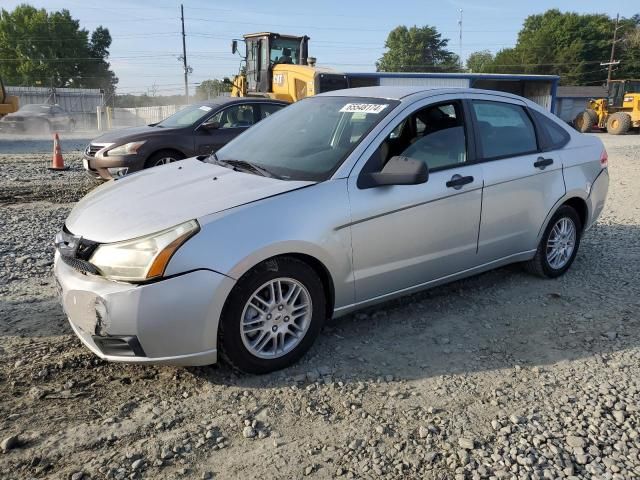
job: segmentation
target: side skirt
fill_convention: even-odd
[[[333,314],[333,318],[337,318],[350,313],[356,310],[391,300],[400,297],[448,283],[465,278],[510,264],[530,260],[535,254],[536,250],[531,250],[512,255],[484,264],[446,276],[413,286],[376,297],[360,302],[340,307],[335,309]]]

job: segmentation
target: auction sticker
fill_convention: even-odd
[[[211,111],[212,109],[213,108],[204,105],[202,106],[200,106],[199,109],[204,111],[207,112]]]
[[[379,104],[357,103],[349,103],[340,109],[340,112],[349,113],[368,113],[377,114],[383,111],[389,104]]]

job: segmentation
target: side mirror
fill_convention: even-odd
[[[232,40],[232,45],[231,43],[232,50],[232,54],[235,54],[237,51],[237,40]]]
[[[363,174],[358,183],[358,186],[363,189],[389,185],[413,185],[425,183],[428,179],[428,168],[424,162],[407,157],[401,156],[393,156],[386,164],[380,172],[376,172]]]
[[[205,130],[215,130],[220,128],[220,123],[218,122],[208,122],[210,123],[205,123],[201,125],[201,128]]]

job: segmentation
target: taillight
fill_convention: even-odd
[[[601,152],[600,162],[601,168],[607,168],[608,166],[608,155],[606,149],[603,149],[602,154]]]

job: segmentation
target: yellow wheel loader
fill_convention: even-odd
[[[8,96],[5,89],[2,79],[0,79],[0,117],[17,111],[19,107],[18,97],[14,96]]]
[[[238,41],[245,43],[245,50],[239,74],[233,79],[231,96],[237,97],[252,96],[266,97],[293,102],[318,93],[340,89],[348,87],[347,77],[330,69],[315,66],[315,57],[308,57],[308,45],[309,37],[286,35],[268,32],[243,35],[243,40],[232,40],[232,53],[238,53]]]
[[[624,134],[633,129],[640,129],[640,80],[615,80],[610,82],[608,97],[590,100],[587,109],[579,113],[574,122],[575,127],[582,132],[587,132],[596,127],[606,130],[610,134],[619,135]]]

